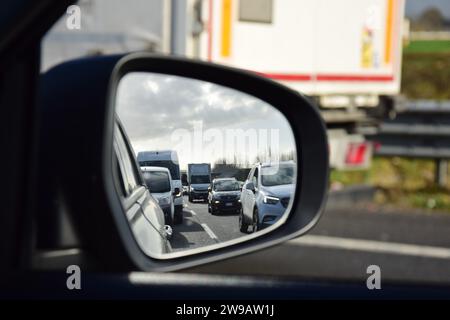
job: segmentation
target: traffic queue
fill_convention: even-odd
[[[211,165],[207,163],[188,163],[186,173],[182,175],[180,169],[177,151],[165,150],[167,151],[149,151],[139,152],[137,157],[144,179],[151,194],[157,201],[163,212],[166,225],[172,226],[183,223],[183,207],[186,206],[183,194],[190,203],[202,203],[207,205],[208,212],[213,216],[224,214],[234,214],[239,215],[239,229],[242,233],[255,232],[271,225],[278,221],[286,211],[295,187],[295,161],[284,161],[276,163],[257,163],[250,168],[245,182],[241,181],[232,176],[219,176],[212,179]]]

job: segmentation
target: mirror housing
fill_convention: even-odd
[[[180,188],[175,188],[172,194],[174,196],[181,196],[181,192]]]
[[[255,186],[253,182],[248,182],[246,185],[245,189],[252,191],[254,194],[256,190],[255,187]]]
[[[171,239],[173,234],[173,230],[171,226],[167,225],[165,225],[164,228],[164,234],[166,239],[169,240]]]
[[[93,261],[106,266],[112,271],[169,271],[183,269],[251,252],[272,246],[304,234],[317,222],[322,211],[328,187],[328,152],[325,125],[316,107],[306,98],[297,92],[254,73],[233,68],[179,58],[162,57],[146,53],[92,57],[66,62],[49,70],[41,79],[41,102],[44,113],[39,139],[43,146],[38,163],[40,175],[37,182],[41,184],[42,196],[38,204],[44,218],[39,219],[43,244],[61,243],[61,239],[45,239],[46,228],[55,228],[58,224],[46,225],[45,221],[62,221],[60,208],[64,207],[73,233],[71,244],[75,243],[88,252]],[[141,71],[174,75],[206,81],[225,86],[254,96],[272,105],[288,119],[296,141],[298,165],[297,185],[289,214],[281,225],[275,229],[263,230],[260,235],[242,241],[231,242],[226,246],[217,245],[206,250],[199,250],[188,256],[172,256],[162,260],[148,257],[139,247],[125,215],[115,174],[116,164],[113,160],[113,130],[116,119],[114,107],[117,87],[121,78],[128,73]],[[75,149],[78,155],[59,162],[54,155],[54,149],[64,154],[72,154]],[[50,199],[49,194],[58,194],[59,199]],[[79,130],[79,123],[83,123],[83,131]],[[61,108],[61,101],[65,101],[65,108]],[[46,234],[60,234],[60,232],[49,232]],[[78,170],[66,170],[68,166]],[[74,96],[73,92],[81,93]]]

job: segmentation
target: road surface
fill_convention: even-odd
[[[383,281],[398,282],[424,282],[438,284],[450,284],[450,213],[430,213],[424,211],[389,209],[369,205],[360,207],[352,206],[336,209],[328,208],[316,227],[308,234],[275,247],[251,254],[211,264],[206,267],[199,267],[189,270],[193,272],[203,272],[227,274],[255,274],[309,279],[313,278],[357,281],[367,281],[367,266],[376,265],[380,267]],[[197,214],[200,223],[206,223],[221,242],[227,239],[225,229],[230,228],[230,237],[238,236],[237,225],[237,216],[230,216],[213,218],[203,212],[201,204],[190,205]]]
[[[209,245],[234,239],[246,235],[239,231],[238,218],[238,214],[225,214],[211,215],[208,211],[206,202],[196,201],[192,203],[188,201],[187,197],[184,197],[185,208],[183,214],[184,217],[182,225],[175,225],[173,228],[173,236],[171,240],[171,244],[173,251],[178,251],[195,248],[202,247]]]

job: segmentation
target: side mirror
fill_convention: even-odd
[[[46,151],[41,154],[42,160],[51,159],[51,166],[45,161],[41,161],[50,171],[60,172],[56,178],[71,219],[81,243],[100,260],[112,268],[148,271],[172,271],[186,269],[263,249],[302,235],[311,229],[319,219],[328,188],[328,144],[324,123],[317,108],[299,92],[254,73],[203,62],[157,56],[147,53],[135,53],[124,55],[99,56],[67,62],[51,69],[41,78],[40,102],[51,116],[45,124]],[[255,159],[277,166],[277,162],[266,161],[265,155],[287,160],[282,171],[275,170],[269,174],[283,174],[282,180],[274,176],[266,181],[269,185],[289,181],[290,202],[280,208],[276,219],[252,229],[251,221],[242,219],[240,229],[247,231],[233,234],[233,239],[204,246],[182,246],[189,242],[176,243],[194,233],[189,225],[183,222],[183,198],[176,198],[181,203],[174,203],[172,247],[178,249],[168,252],[159,246],[165,229],[164,210],[171,210],[170,205],[160,209],[149,196],[136,198],[152,220],[141,219],[138,230],[132,222],[134,206],[124,198],[124,175],[114,157],[115,148],[120,148],[131,161],[121,163],[137,171],[139,166],[133,149],[138,149],[140,141],[159,141],[151,145],[144,151],[153,155],[155,150],[177,150],[179,162],[170,156],[152,164],[148,158],[149,166],[157,166],[168,160],[167,166],[180,172],[188,163],[204,163],[212,165],[205,171],[200,173],[202,185],[210,184],[212,172],[235,173],[237,168],[240,176],[245,176]],[[210,205],[213,214],[208,215],[208,205],[198,203],[195,197],[206,198],[207,188],[199,188],[189,201],[214,223],[221,224],[221,211],[237,212],[240,205],[245,206],[246,196],[239,205],[234,194],[227,194]],[[64,161],[54,161],[54,149],[64,154],[72,154],[74,149],[80,152],[80,157],[69,157]],[[197,159],[196,147],[208,154]],[[149,191],[139,187],[135,194],[140,196]],[[77,99],[68,99],[74,92],[82,92]],[[209,138],[214,148],[204,145],[205,137]],[[80,167],[76,175],[66,167]],[[234,146],[228,146],[227,141],[235,141]],[[67,107],[61,108],[61,101],[65,101]],[[83,123],[83,130],[79,131],[78,124]],[[238,225],[239,216],[232,216]],[[200,121],[208,125],[195,126]],[[93,241],[96,239],[109,239],[110,241]],[[192,141],[190,149],[185,141]],[[228,134],[233,134],[234,139],[228,139]],[[143,112],[135,117],[137,109]]]
[[[164,231],[165,237],[168,241],[169,240],[171,239],[173,234],[173,230],[171,226],[167,225],[164,226]]]
[[[255,191],[255,186],[253,182],[249,182],[248,184],[247,182],[246,189],[252,191],[254,194],[256,190]]]
[[[173,192],[173,196],[179,196],[181,192],[180,188],[175,188]]]

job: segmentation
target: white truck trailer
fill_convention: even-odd
[[[340,169],[354,169],[367,168],[370,164],[374,145],[366,141],[359,131],[376,128],[379,119],[393,110],[394,100],[400,90],[402,31],[405,0],[203,0],[201,11],[203,30],[198,37],[188,37],[186,49],[191,50],[188,55],[210,61],[253,71],[280,82],[312,98],[320,108],[328,127],[330,146],[330,166]]]
[[[394,99],[400,89],[402,30],[405,0],[150,0],[132,0],[126,10],[122,10],[123,0],[81,0],[78,4],[81,9],[81,28],[74,30],[68,29],[66,21],[70,14],[60,20],[46,37],[43,48],[43,71],[56,63],[79,56],[145,50],[165,53],[174,52],[188,56],[253,71],[286,85],[310,97],[319,107],[328,127],[330,146],[330,166],[340,169],[359,169],[369,167],[374,145],[366,141],[361,131],[375,128],[379,120],[393,109]]]

